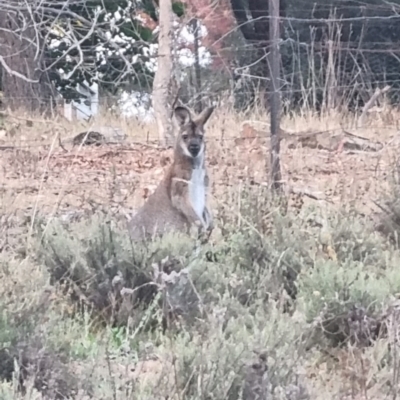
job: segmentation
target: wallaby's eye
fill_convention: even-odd
[[[183,134],[182,137],[183,140],[187,140],[188,139],[188,135],[187,134]]]

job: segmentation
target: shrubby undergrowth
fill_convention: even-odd
[[[118,224],[102,213],[96,213],[79,221],[66,224],[59,220],[41,221],[36,231],[37,240],[26,259],[7,257],[1,258],[0,325],[1,354],[0,369],[2,398],[62,398],[213,399],[312,399],[343,398],[349,391],[374,393],[375,386],[386,395],[397,393],[399,384],[395,375],[388,373],[396,366],[397,295],[400,291],[399,253],[393,242],[375,231],[369,221],[353,212],[328,212],[314,207],[295,212],[283,201],[270,197],[266,189],[251,186],[223,201],[217,211],[219,225],[208,244],[201,244],[190,238],[172,235],[144,246],[132,243],[123,224]],[[372,373],[370,386],[341,374],[339,362],[343,353],[352,354],[355,368],[371,350],[377,365],[364,370],[365,380]],[[343,379],[338,387],[317,384],[323,373],[318,366],[327,360],[333,357],[333,364],[325,379]]]

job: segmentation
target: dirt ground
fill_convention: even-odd
[[[20,117],[13,135],[9,135],[9,128],[1,140],[0,177],[0,205],[2,213],[13,212],[31,213],[38,209],[46,213],[55,213],[86,209],[103,205],[114,211],[133,212],[156,187],[173,156],[172,150],[162,150],[157,147],[157,141],[136,128],[137,136],[129,135],[127,140],[120,144],[107,144],[97,147],[87,147],[60,146],[56,138],[57,130],[42,121],[26,124]],[[298,140],[281,140],[281,164],[285,186],[298,193],[303,193],[305,201],[317,202],[328,206],[353,203],[363,212],[367,214],[376,209],[374,202],[388,189],[399,148],[400,134],[395,124],[385,125],[372,121],[367,128],[351,129],[351,133],[382,143],[383,147],[378,151],[350,151],[346,149],[338,153],[334,148],[329,150],[302,146]],[[249,134],[241,124],[227,119],[215,122],[207,132],[207,161],[212,183],[211,204],[215,206],[222,198],[221,193],[238,190],[245,181],[266,186],[269,178],[269,142],[266,130],[252,129]],[[298,127],[292,122],[286,124],[301,137],[304,128],[309,132],[324,130],[325,134],[334,136],[341,128],[325,125],[312,128],[306,122]],[[84,126],[75,126],[75,132],[82,130]]]

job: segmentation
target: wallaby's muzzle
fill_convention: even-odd
[[[201,145],[197,143],[191,143],[188,147],[188,149],[190,153],[193,157],[196,157],[199,153],[201,149]]]

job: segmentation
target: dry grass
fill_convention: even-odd
[[[55,205],[63,209],[100,204],[117,206],[129,209],[137,208],[157,184],[170,160],[172,152],[157,150],[156,128],[109,115],[102,116],[90,123],[64,121],[60,118],[50,121],[19,115],[8,117],[6,125],[7,134],[2,141],[2,146],[9,146],[14,148],[2,150],[1,169],[2,192],[0,206],[8,211],[36,206],[41,209],[54,210]],[[386,186],[391,164],[395,162],[398,145],[395,111],[391,110],[385,114],[372,115],[365,128],[356,128],[355,116],[343,116],[337,113],[317,117],[310,113],[282,118],[282,128],[288,132],[329,131],[335,134],[344,129],[358,135],[388,144],[379,153],[343,154],[332,154],[326,151],[299,147],[289,150],[286,141],[282,141],[282,166],[284,178],[287,184],[314,192],[325,201],[343,205],[356,200],[366,213],[372,206],[371,200],[379,198]],[[251,115],[239,115],[220,108],[209,123],[207,134],[209,163],[214,186],[213,194],[216,199],[220,197],[220,191],[226,192],[226,185],[235,190],[242,181],[251,180],[261,184],[268,180],[269,142],[263,138],[268,135],[268,118],[260,112],[255,112]],[[103,124],[123,129],[128,136],[126,144],[107,146],[98,149],[73,147],[65,143],[68,153],[59,147],[58,136],[65,142],[80,132],[98,127]],[[257,129],[253,132],[257,137],[241,139],[243,121],[248,121]]]

